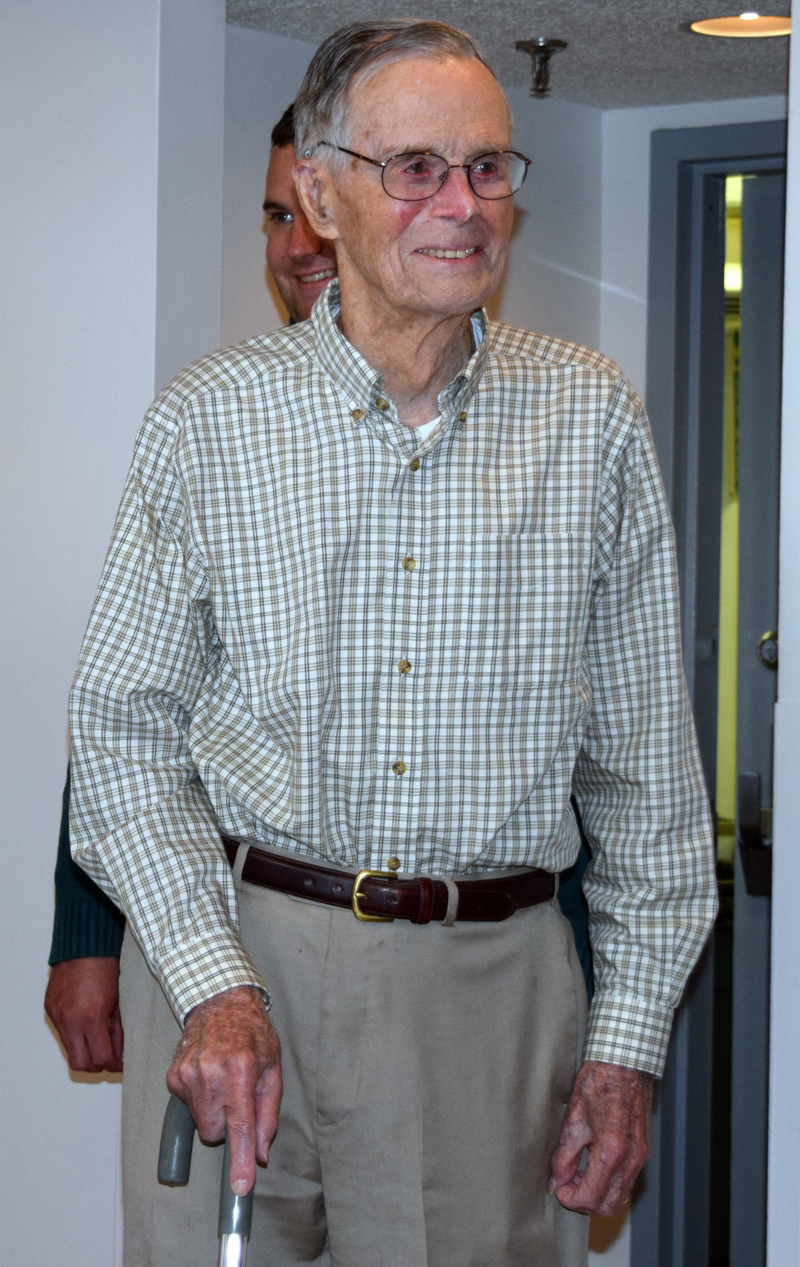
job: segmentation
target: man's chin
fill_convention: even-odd
[[[427,286],[420,296],[422,309],[442,317],[465,315],[482,307],[489,301],[496,290],[500,282],[486,280],[480,285],[453,285],[438,287]]]
[[[326,288],[331,278],[325,278],[321,280],[307,283],[295,279],[290,295],[284,297],[284,303],[294,321],[300,321],[308,318],[315,302],[319,296]]]

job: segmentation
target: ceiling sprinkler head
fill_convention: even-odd
[[[528,52],[532,59],[532,84],[530,96],[540,98],[549,95],[549,63],[553,52],[567,48],[567,42],[559,39],[549,39],[544,36],[531,41],[517,41],[515,45],[516,50]]]

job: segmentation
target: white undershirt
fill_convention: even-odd
[[[441,414],[433,420],[427,423],[422,424],[412,429],[419,443],[423,442],[432,432],[441,420]]]

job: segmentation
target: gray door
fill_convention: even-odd
[[[730,1267],[760,1267],[765,1262],[769,980],[770,854],[768,846],[772,799],[772,729],[777,677],[776,640],[777,627],[779,442],[785,179],[783,173],[764,173],[744,180],[742,203],[742,273],[738,430],[739,532],[739,603],[737,692],[737,851],[735,860],[732,982]]]
[[[771,727],[776,675],[768,665],[776,645],[760,640],[775,629],[777,600],[777,513],[785,124],[769,123],[655,133],[652,137],[647,405],[673,509],[681,577],[685,663],[711,801],[717,789],[719,705],[734,675],[737,700],[736,771],[726,757],[725,769],[739,776],[742,794],[736,832],[749,847],[750,889],[768,884],[768,838],[771,797]],[[724,864],[725,911],[678,1009],[665,1076],[657,1094],[653,1152],[632,1208],[631,1267],[763,1267],[766,1148],[769,897],[747,890],[738,848],[733,866]],[[737,657],[720,680],[720,584],[726,324],[725,261],[725,181],[732,174],[743,174],[742,227],[741,359],[739,369],[739,516]],[[734,823],[724,822],[728,850]]]

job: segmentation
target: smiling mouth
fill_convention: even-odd
[[[465,258],[473,255],[480,249],[477,247],[473,247],[457,250],[449,250],[437,248],[420,248],[418,253],[423,254],[439,259],[448,259]]]
[[[298,280],[304,283],[313,283],[324,280],[329,280],[336,275],[336,269],[333,268],[306,275],[298,275]]]

